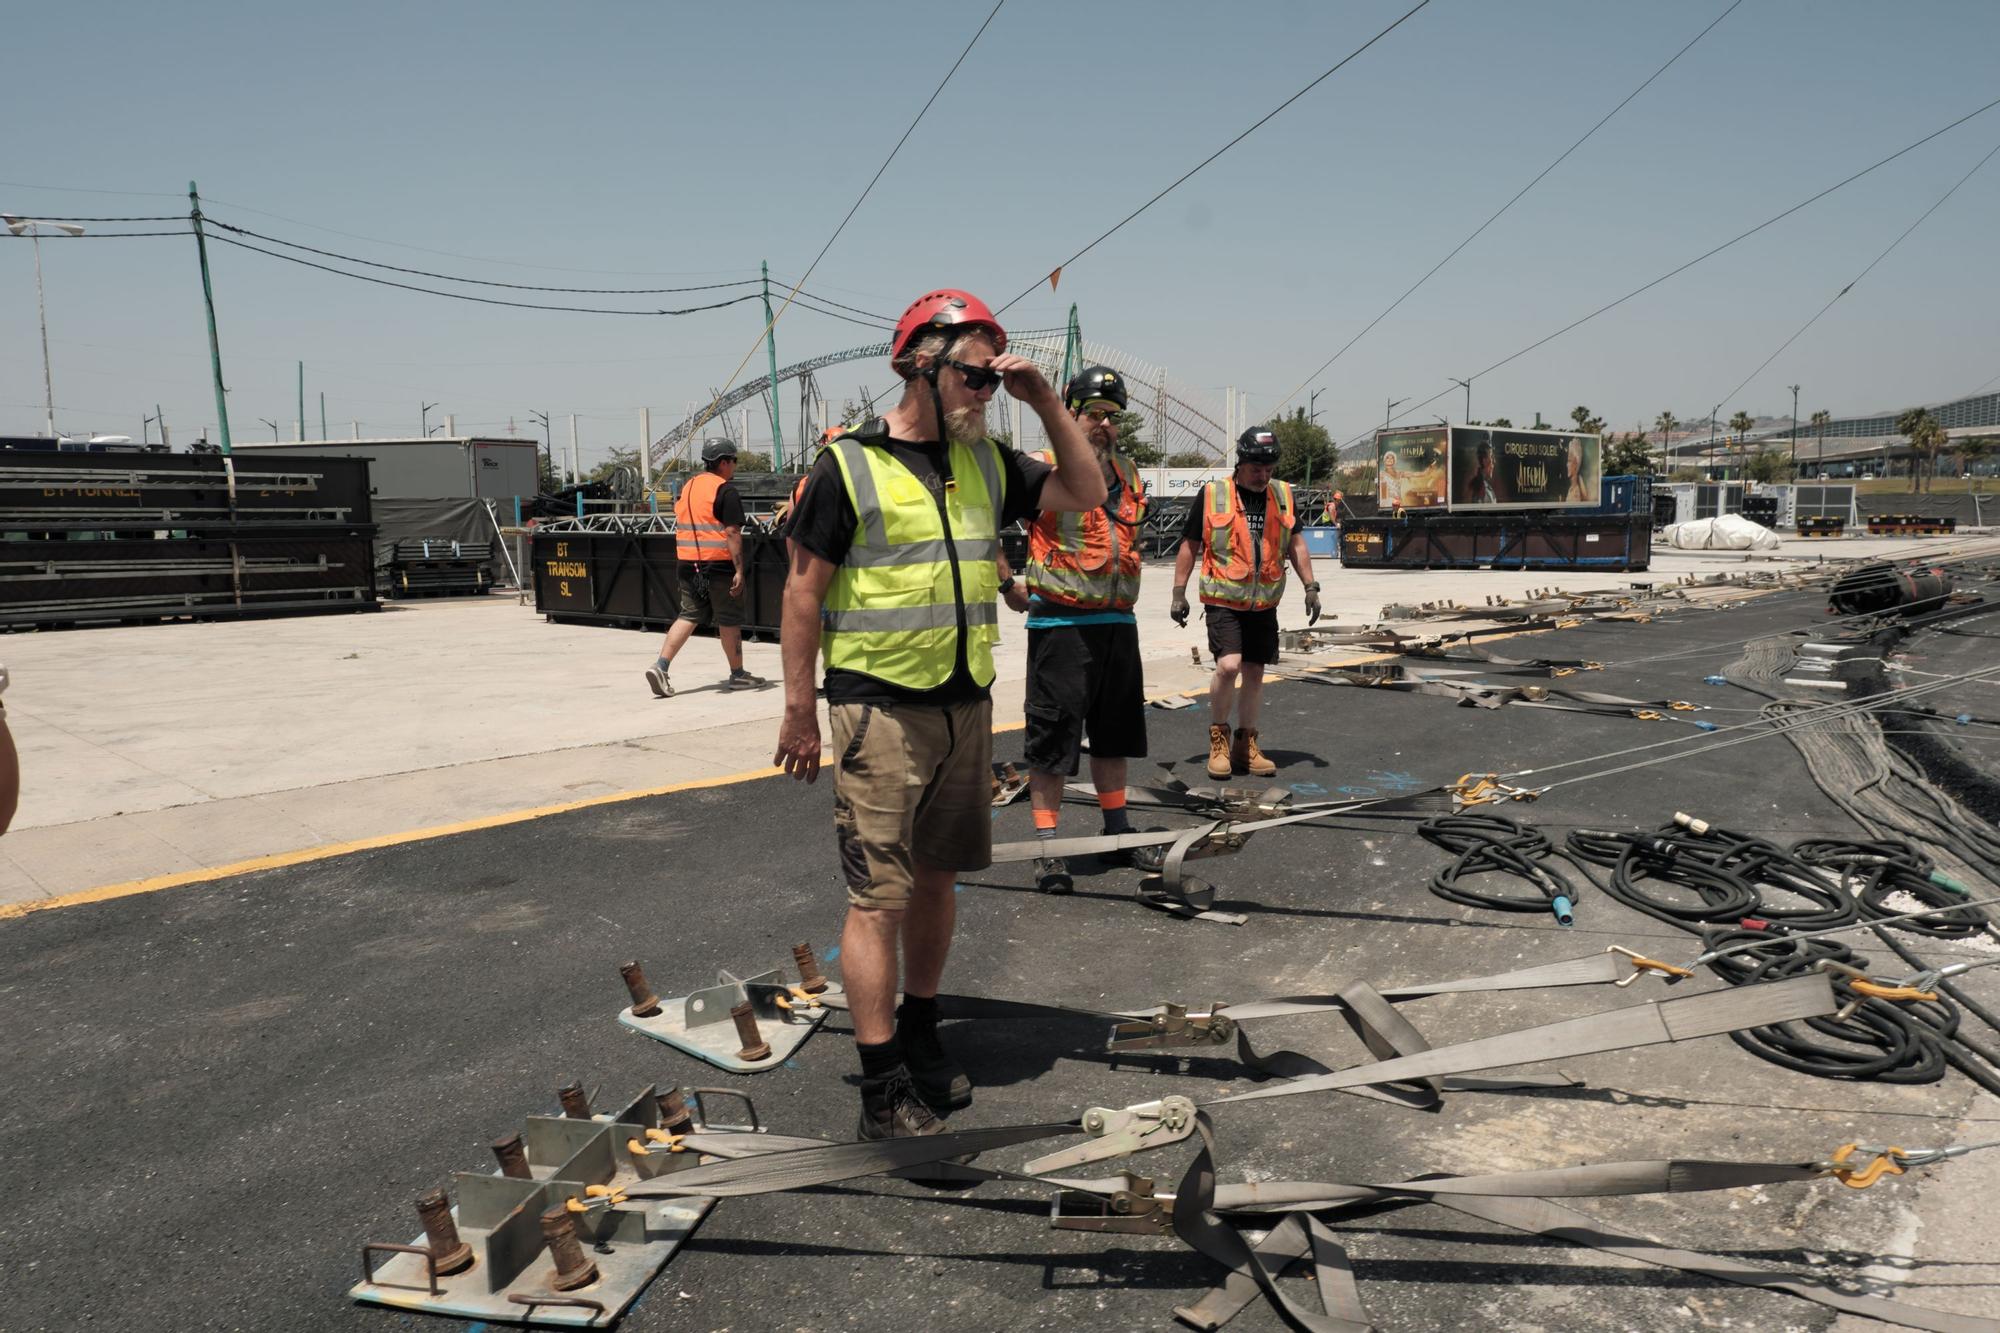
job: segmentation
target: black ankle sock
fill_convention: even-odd
[[[897,1011],[897,1017],[899,1030],[912,1027],[924,1027],[935,1028],[938,1020],[938,1004],[935,996],[919,997],[906,994]]]
[[[903,1065],[903,1055],[900,1040],[893,1036],[889,1041],[878,1044],[855,1043],[860,1058],[864,1081],[875,1081],[887,1079]]]
[[[1120,834],[1133,831],[1125,806],[1102,811],[1103,831],[1107,834]]]

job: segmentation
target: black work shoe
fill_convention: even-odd
[[[1099,854],[1099,860],[1106,866],[1128,867],[1137,868],[1150,873],[1158,873],[1165,856],[1166,847],[1161,845],[1147,847],[1114,849]],[[1148,834],[1166,831],[1157,827],[1127,829],[1126,833]]]
[[[1043,857],[1035,861],[1036,888],[1046,894],[1059,895],[1071,893],[1074,887],[1073,881],[1063,858]]]
[[[897,1031],[909,1080],[919,1098],[938,1116],[969,1107],[974,1099],[972,1085],[964,1070],[943,1048],[934,1023],[908,1022],[899,1006]]]
[[[908,1068],[900,1068],[884,1079],[863,1079],[861,1084],[862,1108],[856,1132],[857,1140],[868,1141],[936,1135],[945,1132],[947,1125],[918,1094]]]

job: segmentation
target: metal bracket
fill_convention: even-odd
[[[1028,1161],[1023,1170],[1029,1174],[1038,1174],[1146,1151],[1188,1138],[1195,1129],[1197,1111],[1191,1099],[1176,1095],[1122,1109],[1092,1108],[1083,1115],[1080,1125],[1091,1141]]]
[[[1113,1179],[1119,1188],[1103,1193],[1086,1190],[1059,1191],[1052,1203],[1051,1226],[1056,1229],[1134,1234],[1166,1234],[1172,1230],[1171,1206],[1175,1195],[1156,1195],[1153,1179],[1122,1173]]]
[[[805,998],[774,969],[743,978],[718,969],[718,983],[677,998],[659,999],[659,1012],[646,1017],[636,1016],[629,1005],[618,1012],[619,1023],[733,1073],[753,1073],[781,1065],[809,1038],[833,1008],[845,1005],[841,990],[835,986]],[[737,1053],[744,1048],[731,1019],[731,1008],[749,1002],[770,1055],[748,1062]]]
[[[1512,800],[1533,801],[1540,795],[1539,791],[1501,782],[1498,773],[1468,773],[1444,789],[1452,795],[1455,808]]]
[[[1224,1045],[1234,1038],[1237,1029],[1234,1021],[1218,1012],[1219,1006],[1212,1004],[1208,1013],[1191,1015],[1185,1006],[1169,1002],[1149,1018],[1115,1024],[1106,1048],[1109,1052]]]

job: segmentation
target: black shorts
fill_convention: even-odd
[[[1277,609],[1241,610],[1206,604],[1204,608],[1210,654],[1216,659],[1239,653],[1244,662],[1274,665],[1280,660]]]
[[[1143,676],[1136,624],[1091,624],[1029,630],[1025,757],[1031,770],[1067,776],[1077,774],[1082,737],[1087,726],[1093,758],[1141,758],[1147,754]]]
[[[724,564],[700,566],[681,561],[677,568],[679,603],[677,619],[715,628],[740,627],[743,622],[743,603],[741,596],[731,596],[729,589],[734,577],[734,567]]]

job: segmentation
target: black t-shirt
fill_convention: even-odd
[[[859,518],[849,498],[838,465],[830,449],[822,451],[808,475],[806,487],[792,513],[785,535],[809,552],[839,566],[850,550]],[[942,685],[929,690],[908,690],[850,670],[828,669],[823,686],[828,702],[907,703],[939,707],[988,698],[988,687],[978,685],[969,674],[964,637],[960,636],[954,674]],[[999,528],[1005,528],[1038,510],[1042,489],[1053,467],[1002,445],[999,449],[1003,493]],[[888,438],[889,451],[930,492],[943,513],[945,451],[941,445]]]
[[[724,481],[717,490],[712,502],[717,522],[722,527],[741,530],[746,520],[745,511],[739,494],[731,481]],[[729,560],[701,562],[698,567],[703,575],[734,575],[734,566]],[[693,562],[680,561],[679,566],[683,572],[698,568]]]
[[[1245,514],[1253,550],[1262,546],[1268,500],[1268,490],[1255,490],[1239,484],[1237,488]],[[1197,493],[1183,532],[1183,540],[1194,542],[1198,549],[1205,548],[1207,541],[1207,524],[1204,492]]]

